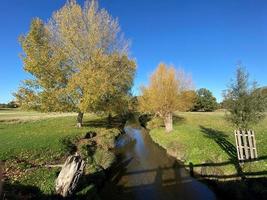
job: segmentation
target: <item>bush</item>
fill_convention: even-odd
[[[147,123],[152,119],[152,116],[148,114],[144,114],[140,116],[139,116],[138,120],[139,120],[140,125],[144,127],[147,127]]]
[[[167,146],[167,153],[172,156],[178,159],[178,160],[185,161],[186,159],[186,151],[185,146],[180,143],[176,141],[174,141],[170,142]]]
[[[120,131],[117,129],[101,129],[99,132],[99,137],[97,139],[97,144],[103,148],[104,149],[108,150],[114,148],[116,144],[116,138],[120,135]]]
[[[197,96],[195,103],[192,110],[194,111],[198,111],[209,112],[216,110],[218,107],[218,105],[216,99],[213,95],[212,92],[205,88],[200,88],[202,89],[197,90],[196,94]]]
[[[101,168],[106,169],[110,167],[115,160],[116,158],[114,154],[112,152],[104,150],[105,149],[99,148],[98,148],[95,153],[93,157],[94,159],[95,164],[99,166],[101,166]]]
[[[67,136],[62,138],[61,137],[60,142],[62,151],[63,151],[71,155],[72,154],[77,151],[77,148],[75,143],[78,141],[78,137],[76,136]]]
[[[262,92],[262,91],[257,89],[257,85],[255,81],[253,85],[249,83],[249,74],[242,67],[238,67],[236,74],[236,79],[229,87],[226,91],[224,95],[224,100],[226,107],[229,112],[230,113],[226,115],[226,119],[234,125],[238,129],[246,130],[252,127],[251,126],[256,124],[265,117],[265,112],[264,114],[266,108],[267,98]]]
[[[85,160],[87,164],[92,164],[93,160],[93,156],[95,152],[97,147],[96,148],[96,144],[95,141],[89,141],[88,143],[84,144],[78,146],[78,150],[83,160]]]
[[[155,118],[151,118],[153,119],[151,120],[147,123],[147,128],[151,130],[155,128],[164,127],[164,123],[162,118],[157,117],[153,117]]]

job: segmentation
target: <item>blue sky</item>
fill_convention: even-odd
[[[267,0],[261,0],[157,0],[100,0],[100,5],[108,10],[113,17],[118,17],[121,27],[126,37],[132,40],[131,56],[135,58],[138,65],[134,88],[135,93],[141,84],[147,84],[149,76],[161,61],[180,67],[192,75],[196,88],[204,87],[210,89],[220,102],[222,92],[234,75],[236,65],[240,60],[245,65],[250,74],[252,80],[257,80],[260,86],[267,85]],[[32,0],[2,0],[0,7],[0,23],[1,27],[0,36],[0,102],[8,102],[13,98],[11,93],[16,91],[21,81],[29,76],[24,72],[19,55],[22,51],[18,42],[19,35],[27,32],[32,18],[37,16],[44,20],[48,19],[54,11],[60,8],[66,2],[62,0],[44,0],[40,1]]]

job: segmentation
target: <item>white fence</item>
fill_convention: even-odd
[[[251,159],[255,159],[258,157],[257,154],[256,143],[254,131],[249,130],[247,131],[243,131],[235,130],[235,138],[237,150],[238,159],[241,161],[249,160]]]

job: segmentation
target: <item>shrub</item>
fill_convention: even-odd
[[[253,85],[249,84],[249,74],[242,67],[238,67],[236,74],[236,81],[231,84],[227,90],[224,95],[226,107],[229,112],[226,116],[227,120],[231,122],[236,128],[245,130],[249,129],[251,125],[253,125],[257,123],[265,117],[264,113],[266,106],[266,96],[262,94],[261,90],[257,90],[257,85],[255,81]]]
[[[205,88],[200,88],[202,89],[197,90],[196,95],[197,97],[194,105],[192,110],[195,111],[199,111],[208,112],[216,110],[218,106],[216,99],[213,95],[212,92]]]
[[[151,130],[152,129],[162,127],[164,127],[164,123],[162,118],[157,117],[153,117],[155,118],[151,118],[153,119],[151,120],[147,123],[147,128]]]
[[[63,151],[71,155],[72,154],[75,152],[76,152],[77,148],[75,143],[78,141],[78,137],[74,136],[68,136],[61,138],[60,141],[62,151]]]
[[[99,132],[99,137],[97,139],[97,144],[102,147],[102,148],[107,150],[110,149],[114,148],[116,144],[116,140],[115,139],[119,136],[120,132],[118,129],[101,129]]]
[[[186,159],[186,151],[185,146],[180,143],[176,141],[174,141],[170,142],[167,146],[167,153],[172,156],[178,159],[178,160],[185,161]]]
[[[112,152],[104,150],[105,149],[99,148],[98,148],[95,153],[93,159],[94,157],[94,160],[95,164],[99,166],[104,169],[106,169],[110,167],[115,160],[115,156]]]

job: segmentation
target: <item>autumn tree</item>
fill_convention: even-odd
[[[267,98],[266,94],[264,96],[263,90],[259,90],[256,83],[251,84],[249,81],[249,75],[241,65],[237,69],[235,81],[228,87],[224,94],[224,102],[228,112],[226,115],[226,119],[234,125],[238,129],[244,130],[248,130],[253,125],[257,123],[265,117],[265,113],[264,112],[266,108]]]
[[[140,110],[143,111],[153,113],[164,119],[165,128],[167,133],[173,130],[173,122],[172,117],[174,111],[184,111],[191,107],[193,102],[194,96],[192,92],[192,81],[190,77],[186,75],[183,71],[176,71],[174,67],[168,66],[164,63],[160,63],[157,68],[155,72],[151,75],[149,85],[141,88],[141,95],[139,99]]]
[[[74,111],[78,112],[77,122],[80,127],[84,112],[123,112],[127,105],[135,71],[135,61],[128,56],[128,50],[129,42],[124,38],[119,26],[118,21],[110,16],[106,10],[98,8],[98,3],[95,1],[87,1],[82,8],[75,0],[70,0],[59,10],[55,12],[49,21],[45,23],[38,19],[33,20],[30,31],[27,35],[21,37],[21,44],[24,51],[23,57],[24,69],[32,75],[33,79],[25,81],[23,86],[19,90],[16,95],[17,99],[27,108],[38,109],[42,111]]]

